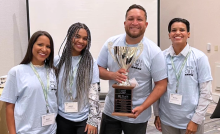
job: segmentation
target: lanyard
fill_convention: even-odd
[[[184,61],[183,62],[181,67],[179,71],[179,73],[177,73],[175,66],[173,62],[173,56],[171,56],[172,68],[174,69],[177,81],[176,90],[175,92],[177,93],[179,84],[179,79],[184,66],[185,66],[185,64],[189,55],[190,55],[191,51],[191,46],[190,49],[186,56]]]
[[[30,63],[31,67],[38,79],[40,83],[43,90],[44,95],[46,103],[47,113],[49,113],[49,107],[48,109],[49,105],[48,102],[48,98],[47,95],[48,97],[49,83],[49,73],[48,72],[50,71],[46,71],[47,73],[47,89],[45,89],[45,87],[38,73],[32,63]]]
[[[77,62],[76,66],[74,67],[73,72],[72,70],[69,74],[69,84],[70,82],[69,87],[69,93],[68,94],[71,100],[73,101],[72,92],[72,87],[74,80],[74,78],[76,74],[76,70],[78,69],[78,65],[81,59],[81,56]]]

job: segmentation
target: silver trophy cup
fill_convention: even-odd
[[[135,86],[136,85],[131,85],[128,78],[128,73],[126,73],[127,79],[123,82],[115,84],[114,84],[111,86],[115,89],[114,104],[114,111],[112,114],[112,115],[117,116],[127,116],[132,117],[134,116],[132,112],[132,90]],[[109,52],[114,60],[119,66],[119,67],[124,69],[127,71],[140,55],[142,53],[143,49],[143,45],[141,42],[137,47],[119,46],[114,46],[114,48],[112,48],[113,45],[112,41],[111,43],[110,41],[108,45]],[[114,54],[112,53],[112,49],[113,49]],[[136,53],[140,52],[139,53],[139,54]]]
[[[125,69],[127,71],[135,61],[136,59],[137,47],[126,47],[118,46],[114,46],[114,56],[115,60],[121,68]],[[129,79],[128,77],[128,73],[127,73],[123,75],[126,75],[127,77],[126,81],[122,82],[123,83],[118,83],[118,85],[123,86],[129,86],[131,85],[128,79]]]
[[[141,43],[139,43],[138,47],[119,46],[114,46],[114,54],[112,54],[112,45],[111,41],[108,45],[108,48],[111,55],[114,60],[115,61],[116,61],[120,68],[122,68],[126,70],[127,71],[131,66],[138,58],[142,52],[143,50],[143,44]],[[127,76],[127,78],[124,82],[120,83],[117,83],[117,85],[124,86],[131,86],[131,85],[128,79],[129,79],[128,77],[128,73],[125,73],[127,74],[123,74]],[[136,53],[139,51],[139,54]]]

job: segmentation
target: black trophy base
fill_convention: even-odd
[[[132,112],[132,90],[135,86],[134,85],[128,86],[120,86],[116,84],[115,84],[111,87],[115,88],[115,92],[114,105],[114,112],[111,114],[114,116],[127,116],[131,117],[135,115]]]

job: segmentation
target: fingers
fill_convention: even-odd
[[[194,134],[196,133],[189,130],[186,130],[186,134]]]
[[[143,109],[141,106],[139,106],[135,108],[132,110],[132,112],[134,115],[133,119],[134,118],[136,118],[142,113]]]
[[[161,123],[159,116],[156,116],[155,119],[154,123],[157,130],[160,130],[158,131],[162,132]]]
[[[91,125],[87,124],[86,126],[87,130],[87,134],[97,134],[98,130],[97,132],[97,127],[95,127]],[[85,130],[85,132],[86,132],[86,131]]]
[[[130,116],[127,117],[131,118],[136,118],[136,116],[134,115]]]
[[[187,129],[186,132],[186,134],[195,134],[197,132],[192,130]]]
[[[195,134],[197,130],[198,126],[197,124],[191,121],[190,121],[187,126],[186,130],[186,134]]]
[[[88,128],[88,125],[86,125],[84,132],[86,132]]]
[[[122,73],[126,73],[126,70],[122,68],[121,68],[116,72]]]
[[[87,134],[97,134],[97,129],[88,129]]]
[[[117,72],[113,72],[112,77],[112,79],[120,83],[125,81],[127,79],[126,75],[123,74],[126,74],[126,70],[121,68],[121,70],[120,68]]]

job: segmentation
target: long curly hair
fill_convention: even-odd
[[[80,29],[85,29],[87,33],[87,45],[81,52],[81,59],[78,64],[78,67],[76,75],[76,83],[77,97],[79,104],[80,108],[81,108],[87,104],[89,99],[88,98],[90,85],[92,80],[93,70],[93,58],[89,50],[91,45],[91,36],[89,28],[88,28],[85,24],[77,22],[79,23],[72,24],[69,28],[66,36],[60,48],[59,53],[60,51],[62,46],[64,45],[63,51],[61,57],[60,55],[60,60],[56,67],[57,67],[57,71],[56,74],[58,78],[62,66],[65,65],[64,69],[62,81],[62,88],[64,92],[65,97],[68,97],[67,84],[70,84],[67,82],[69,78],[69,73],[73,71],[72,62],[72,55],[73,43],[73,39]]]

